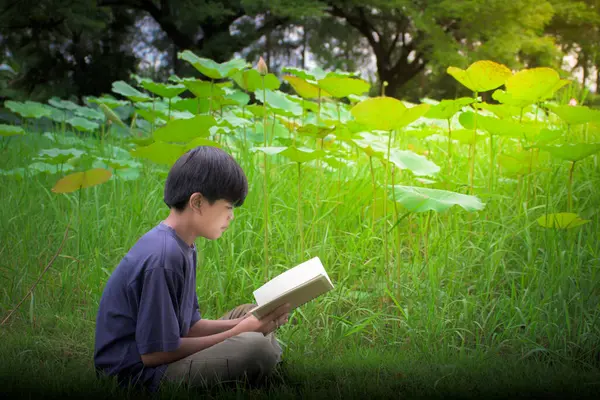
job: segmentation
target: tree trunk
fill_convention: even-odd
[[[396,21],[396,32],[390,36],[384,35],[381,26],[377,26],[377,20],[360,6],[346,9],[332,5],[328,11],[332,16],[344,18],[348,24],[356,29],[365,37],[373,51],[377,61],[377,68],[380,81],[389,83],[385,91],[386,95],[395,97],[399,89],[423,70],[426,64],[425,56],[418,49],[418,45],[424,38],[418,31],[408,43],[406,39],[406,30],[407,26],[400,21]]]
[[[306,24],[304,24],[303,27],[302,51],[302,63],[301,67],[302,69],[306,69],[306,61],[307,49],[308,37]]]

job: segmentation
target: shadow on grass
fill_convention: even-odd
[[[163,399],[212,398],[218,399],[261,398],[287,399],[322,398],[326,399],[421,398],[456,399],[578,399],[597,398],[600,387],[600,371],[596,368],[577,368],[571,365],[543,363],[535,360],[522,360],[496,357],[485,360],[465,359],[455,362],[434,363],[409,354],[395,356],[359,351],[328,355],[324,352],[319,357],[301,358],[297,356],[283,362],[266,382],[252,386],[242,383],[222,385],[207,389],[191,389],[171,384],[163,385],[158,393],[152,395],[120,388],[110,381],[96,379],[90,364],[80,359],[65,361],[44,359],[44,353],[25,350],[18,359],[15,353],[8,359],[4,357],[0,369],[0,396],[7,398],[56,399],[74,398],[95,399],[113,399],[117,398],[140,399],[152,398]]]

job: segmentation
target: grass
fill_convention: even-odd
[[[478,144],[474,192],[487,204],[483,211],[470,214],[456,207],[443,214],[410,214],[389,235],[389,263],[384,266],[383,218],[372,221],[373,190],[368,158],[361,154],[356,166],[343,169],[338,190],[338,171],[319,171],[307,163],[302,168],[304,251],[297,230],[297,165],[278,158],[269,158],[269,277],[312,256],[320,256],[337,289],[294,312],[298,325],[281,327],[279,335],[287,362],[269,385],[259,388],[224,388],[203,393],[206,397],[293,398],[317,397],[546,398],[592,398],[600,386],[600,252],[599,233],[600,175],[597,155],[579,162],[573,176],[573,211],[591,222],[576,229],[563,231],[540,228],[535,219],[547,212],[566,211],[569,166],[556,160],[527,180],[504,180],[494,173],[494,192],[487,192],[489,145]],[[142,234],[168,215],[161,196],[167,169],[144,162],[140,179],[129,181],[115,179],[76,194],[57,195],[49,191],[59,176],[39,174],[24,177],[2,176],[0,262],[0,316],[4,317],[23,297],[60,244],[68,221],[72,224],[66,245],[33,294],[1,329],[0,393],[22,397],[138,397],[94,378],[92,362],[95,315],[104,284],[120,259]],[[250,193],[245,205],[236,211],[236,219],[224,237],[214,242],[199,240],[198,296],[204,317],[215,318],[239,304],[252,302],[252,290],[264,282],[264,220],[262,154],[235,153],[249,177]],[[7,170],[30,164],[39,149],[57,147],[46,138],[32,135],[12,139],[0,158],[0,169]],[[465,145],[455,145],[452,174],[443,173],[440,179],[452,190],[467,193],[469,166]],[[158,394],[162,398],[194,398],[199,394],[171,386]],[[445,167],[445,144],[430,144],[431,160]],[[100,153],[110,149],[90,138],[75,146]],[[407,171],[395,176],[395,183],[420,185]],[[383,167],[374,162],[375,182],[384,182]],[[126,146],[119,138],[107,141],[114,146]],[[527,196],[525,184],[532,182]]]

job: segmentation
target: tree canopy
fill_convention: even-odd
[[[302,2],[287,0],[159,0],[0,0],[0,47],[3,57],[0,73],[0,97],[44,99],[52,95],[61,97],[95,95],[108,91],[115,80],[128,80],[132,73],[166,79],[172,73],[180,74],[190,66],[177,59],[177,53],[188,49],[199,55],[221,62],[240,55],[253,63],[262,55],[272,71],[287,66],[308,68],[312,61],[323,68],[359,71],[376,79],[373,90],[381,91],[381,82],[387,81],[386,95],[410,97],[459,95],[464,90],[444,72],[448,65],[465,67],[476,59],[491,59],[513,68],[544,66],[560,68],[565,53],[574,55],[585,82],[590,82],[590,73],[598,71],[598,51],[600,19],[598,0],[369,0],[313,0]],[[161,56],[159,65],[150,67],[142,49],[151,49]]]

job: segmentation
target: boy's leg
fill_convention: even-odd
[[[228,381],[242,380],[247,379],[252,382],[258,381],[269,374],[278,362],[280,355],[273,346],[270,339],[261,333],[253,332],[245,332],[173,363],[168,366],[164,376],[165,380],[175,382],[183,382],[192,387],[209,386],[218,383],[224,383]]]
[[[252,309],[257,306],[254,304],[244,304],[237,307],[236,307],[225,314],[219,319],[223,320],[230,319],[235,319],[241,317],[245,315]]]
[[[281,359],[282,350],[273,333],[266,335],[255,332],[245,332],[173,363],[168,366],[164,378],[169,381],[183,381],[191,386],[203,386],[221,382],[236,380],[247,378],[251,381],[259,380],[270,373],[275,366]],[[221,319],[235,319],[243,316],[256,305],[247,304],[238,307],[225,314]]]

